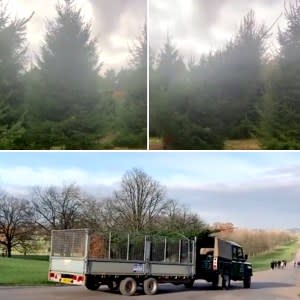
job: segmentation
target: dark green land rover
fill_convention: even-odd
[[[250,288],[251,284],[252,271],[252,267],[251,263],[247,262],[247,255],[244,254],[242,246],[234,242],[222,240],[216,237],[205,237],[197,240],[196,252],[196,278],[205,280],[212,283],[214,287],[221,287],[227,289],[230,287],[231,281],[243,281],[244,288]]]

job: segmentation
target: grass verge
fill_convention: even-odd
[[[249,258],[249,260],[253,265],[253,267],[254,271],[270,269],[270,264],[272,260],[285,260],[290,261],[294,258],[297,251],[299,247],[299,243],[298,241],[294,241],[277,247],[273,250],[264,254],[259,255],[251,258]]]
[[[11,258],[0,257],[0,285],[39,285],[50,284],[47,279],[48,274],[48,270],[49,264],[47,256],[15,256]]]

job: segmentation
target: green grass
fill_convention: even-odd
[[[35,285],[50,284],[47,280],[49,263],[47,256],[15,256],[11,258],[0,257],[0,285]]]
[[[287,244],[280,246],[276,247],[274,250],[261,255],[256,256],[252,258],[249,258],[249,260],[253,265],[253,267],[255,271],[268,269],[270,268],[270,264],[272,260],[285,260],[290,261],[294,258],[297,251],[299,247],[299,243],[298,241],[294,241]]]
[[[227,150],[260,150],[262,149],[257,139],[241,139],[239,140],[229,140],[225,141],[225,144],[224,149]]]

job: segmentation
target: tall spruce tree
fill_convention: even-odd
[[[146,148],[147,144],[147,28],[145,24],[142,31],[138,38],[130,49],[130,67],[126,70],[121,71],[119,75],[119,82],[121,87],[122,85],[125,92],[125,98],[121,116],[121,128],[122,126],[121,135],[123,137],[118,140],[123,140],[120,145],[121,146],[140,148]]]
[[[287,28],[283,31],[279,31],[279,37],[280,49],[278,73],[272,83],[272,88],[269,92],[272,96],[272,119],[263,119],[268,122],[268,136],[265,136],[264,143],[265,148],[270,149],[300,149],[300,1],[296,0],[285,9],[285,14],[287,21]]]
[[[99,111],[101,96],[98,89],[99,73],[101,65],[97,51],[97,41],[91,37],[91,24],[86,22],[80,9],[76,7],[74,0],[65,0],[59,2],[56,7],[57,16],[52,20],[48,22],[47,31],[38,64],[40,74],[42,97],[35,100],[33,113],[38,119],[35,123],[35,143],[32,147],[42,148],[61,147],[68,149],[90,149],[97,146],[96,142],[101,130],[101,115]]]
[[[18,139],[24,134],[23,121],[23,111],[24,91],[22,81],[22,72],[24,67],[26,50],[26,25],[31,18],[13,19],[8,15],[6,2],[0,0],[0,149],[18,149]]]

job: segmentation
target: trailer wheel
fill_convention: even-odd
[[[108,282],[107,285],[110,290],[115,291],[119,289],[119,283],[116,281],[110,281],[112,282]]]
[[[158,284],[156,279],[154,278],[149,278],[145,280],[144,279],[143,285],[145,294],[148,295],[153,295],[157,293],[158,288]]]
[[[121,294],[127,296],[131,296],[135,294],[137,288],[137,284],[135,280],[134,279],[130,277],[127,277],[121,281],[120,284],[119,291],[120,289]]]
[[[88,276],[86,277],[85,286],[87,289],[95,291],[96,290],[100,287],[101,283],[98,281],[96,277],[92,276]]]
[[[243,283],[244,288],[250,288],[251,286],[251,278],[252,277],[248,276],[244,278]]]
[[[193,279],[188,282],[184,283],[184,286],[187,288],[192,288],[194,283],[194,280]]]

